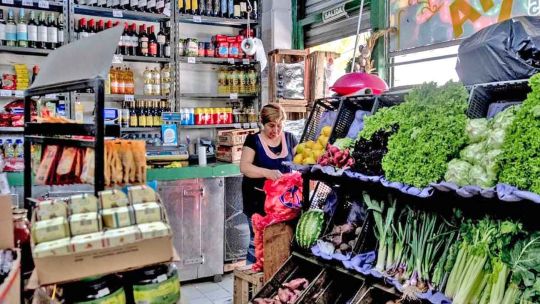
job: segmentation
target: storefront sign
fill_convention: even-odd
[[[347,13],[345,8],[345,4],[342,4],[338,6],[324,11],[323,10],[322,17],[323,23],[326,23],[347,16]]]
[[[390,0],[390,24],[398,29],[398,35],[391,37],[391,51],[407,49],[465,38],[490,25],[516,16],[529,15],[540,16],[540,0],[427,0],[423,1],[413,0],[406,1],[396,0]]]

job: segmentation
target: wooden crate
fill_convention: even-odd
[[[232,163],[238,163],[241,158],[243,145],[231,146],[224,146],[218,145],[216,151],[216,159],[220,161]]]
[[[263,241],[264,243],[264,282],[268,281],[280,268],[290,255],[291,244],[294,232],[293,227],[287,223],[277,223],[269,226],[265,228]]]
[[[243,267],[235,269],[234,272],[234,287],[233,304],[247,304],[252,297],[262,288],[264,281],[263,282],[264,276],[263,272],[254,272],[251,268],[251,264]]]
[[[312,106],[315,100],[327,97],[328,88],[333,84],[328,82],[326,73],[326,69],[329,63],[336,59],[340,57],[340,53],[320,51],[316,51],[309,54],[307,59],[308,63],[309,73],[308,103],[308,107]]]
[[[307,99],[308,93],[308,72],[309,72],[307,64],[307,51],[303,50],[294,50],[276,49],[269,53],[270,60],[269,69],[269,103],[278,103],[284,106],[285,110],[289,112],[306,112]],[[281,99],[277,97],[276,68],[276,63],[297,63],[300,62],[304,62],[305,66],[304,81],[304,100],[288,99]]]
[[[217,136],[217,144],[223,146],[232,146],[243,145],[246,138],[249,134],[253,134],[259,131],[256,129],[233,129],[231,130],[226,130],[218,131]]]

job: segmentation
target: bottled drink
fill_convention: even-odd
[[[153,90],[152,81],[152,72],[148,69],[150,68],[146,67],[143,73],[143,83],[144,81],[143,94],[146,95],[152,95]]]
[[[47,46],[48,36],[47,38],[48,30],[48,24],[46,23],[45,16],[45,12],[41,11],[43,12],[40,12],[39,20],[37,38],[38,36],[38,48],[45,49]]]
[[[246,18],[247,20],[247,13],[248,15],[247,6],[247,1],[243,0],[240,0],[240,14],[241,18]]]
[[[238,0],[234,1],[234,18],[237,19],[241,18],[242,12],[240,2],[241,1]]]
[[[161,91],[161,76],[160,71],[156,68],[155,67],[151,74],[152,76],[152,95],[160,95]]]
[[[164,12],[165,4],[165,0],[157,0],[156,3],[156,8],[155,12],[161,14]],[[170,6],[170,2],[168,5]]]
[[[152,57],[157,57],[158,55],[158,44],[156,36],[154,32],[154,27],[153,25],[148,28],[148,55]]]
[[[6,42],[6,23],[4,19],[4,14],[3,10],[0,9],[0,45],[4,45]]]
[[[87,38],[89,35],[88,31],[87,30],[86,25],[87,23],[85,18],[81,18],[79,21],[79,39]]]
[[[112,28],[112,22],[113,21],[109,20],[105,23],[105,29],[109,29]]]
[[[138,6],[138,0],[130,0],[130,4],[128,9],[133,10],[137,10]]]
[[[16,139],[15,143],[16,147],[15,150],[15,154],[17,158],[23,158],[24,156],[24,150],[23,143],[22,139]]]
[[[131,45],[131,37],[129,34],[128,24],[127,21],[124,25],[124,30],[121,37],[119,41],[119,49],[118,53],[122,54],[123,55],[129,55],[129,49]]]
[[[127,10],[130,9],[130,0],[120,0],[119,5],[119,9]]]
[[[258,9],[258,4],[257,0],[253,0],[255,1],[252,1],[252,7],[251,18],[255,20],[256,20],[260,17],[258,16],[259,14]]]
[[[211,11],[211,15],[216,17],[220,16],[221,6],[221,0],[213,0],[213,9]]]
[[[139,26],[139,41],[138,52],[140,56],[149,56],[149,39],[148,35],[146,31],[146,27],[144,24]]]
[[[187,14],[192,14],[192,8],[191,1],[193,0],[184,0],[184,13]]]
[[[96,6],[97,4],[97,0],[86,0],[87,4],[88,5],[92,6]]]
[[[226,0],[221,0],[220,7],[220,17],[225,18],[229,17],[228,16],[228,1]]]
[[[228,9],[227,7],[228,17],[230,18],[234,18],[234,0],[228,0]]]
[[[137,55],[137,51],[139,43],[139,39],[138,35],[136,31],[136,24],[132,24],[131,26],[130,37],[130,43],[128,51],[129,55],[133,56]]]
[[[15,155],[15,151],[13,146],[13,142],[12,139],[7,139],[4,148],[6,158],[13,158]]]
[[[191,14],[197,14],[198,10],[198,0],[191,0]]]
[[[47,48],[50,49],[55,49],[57,45],[58,41],[58,31],[55,18],[54,13],[50,12],[48,19],[47,28]]]
[[[147,2],[146,11],[149,12],[154,13],[158,12],[156,10],[156,0],[148,0]]]
[[[158,52],[158,56],[161,57],[168,57],[165,53],[165,45],[167,41],[167,40],[164,29],[165,25],[165,23],[162,23],[160,26],[160,30],[157,35]]]
[[[138,114],[138,123],[139,127],[146,127],[146,114],[144,106],[144,101],[139,101]]]
[[[138,119],[136,111],[135,102],[134,100],[133,102],[131,102],[129,109],[129,118],[130,116],[129,122],[129,126],[132,127],[137,127],[138,125]]]
[[[8,11],[8,18],[5,31],[6,33],[6,45],[14,47],[17,43],[17,25],[15,24],[14,15],[13,9],[10,8]]]
[[[113,94],[118,94],[118,82],[116,70],[117,69],[111,68],[109,73],[110,85],[110,93]]]
[[[205,1],[207,0],[198,0],[197,3],[197,8],[198,9],[194,10],[194,14],[201,15],[205,15],[206,13],[206,5]]]
[[[161,95],[163,96],[167,96],[170,94],[171,80],[171,73],[170,66],[167,64],[161,71]]]
[[[106,7],[107,3],[107,0],[97,0],[97,4],[96,5],[100,7]]]
[[[131,95],[135,94],[134,83],[134,74],[132,70],[128,67],[127,70],[127,80],[125,90],[126,94],[131,94]]]
[[[118,87],[118,94],[126,94],[125,87],[126,89],[126,74],[124,70],[122,68],[118,67],[117,68]]]
[[[63,13],[60,13],[58,17],[57,36],[57,47],[59,47],[63,45],[64,41],[64,18]]]
[[[97,26],[96,32],[98,33],[104,30],[104,22],[103,20],[99,20]]]
[[[92,36],[96,34],[95,21],[94,19],[90,19],[87,24],[88,37]]]
[[[19,11],[19,17],[17,25],[16,33],[17,39],[17,46],[22,47],[28,47],[28,36],[27,25],[25,17],[25,13],[24,8],[20,8]]]
[[[147,8],[148,0],[138,0],[138,2],[137,6],[139,11],[147,11]]]
[[[153,109],[154,107],[154,126],[160,126],[162,125],[161,116],[161,112],[162,112],[159,107],[159,101],[155,101],[154,104]]]

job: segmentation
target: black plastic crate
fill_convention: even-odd
[[[310,113],[303,132],[300,141],[301,143],[310,140],[317,140],[321,129],[321,121],[325,112],[336,112],[338,111],[341,100],[340,98],[326,98],[322,99],[316,100]]]
[[[361,96],[349,97],[344,98],[340,106],[338,115],[333,127],[331,135],[329,139],[329,143],[333,143],[336,139],[346,137],[347,133],[348,133],[351,126],[355,119],[356,112],[359,110],[369,111],[373,114],[376,109],[375,107],[376,103],[376,96],[370,95]]]
[[[350,301],[357,297],[359,291],[364,284],[363,280],[338,272],[332,269],[327,269],[322,273],[310,288],[310,289],[306,291],[298,302],[299,303],[312,304],[326,304],[330,303],[335,304],[355,303]]]
[[[472,87],[469,98],[469,106],[467,112],[467,116],[470,118],[485,118],[488,116],[488,112],[492,104],[499,104],[501,112],[504,108],[504,105],[509,106],[514,104],[523,102],[527,97],[527,94],[531,92],[531,90],[528,84],[529,80],[517,80],[515,81],[495,82],[493,83],[479,84]]]
[[[404,102],[406,97],[410,91],[410,89],[408,90],[390,91],[377,97],[374,108],[375,108],[374,112],[377,111],[382,108],[395,106],[400,104]]]
[[[303,292],[308,291],[311,287],[323,273],[323,268],[320,266],[309,262],[294,255],[291,255],[283,265],[253,298],[273,298],[277,293],[282,284],[286,283],[298,278],[303,278],[308,279],[309,285]]]

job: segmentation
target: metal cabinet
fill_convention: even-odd
[[[166,209],[174,236],[174,245],[181,259],[177,264],[182,281],[214,276],[214,280],[219,280],[223,274],[224,248],[224,178],[210,178],[208,179],[193,179],[159,182],[158,187]]]

